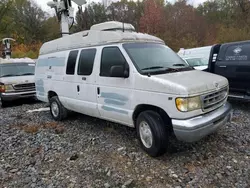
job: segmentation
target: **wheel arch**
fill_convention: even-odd
[[[48,90],[48,100],[50,101],[51,98],[55,96],[58,96],[56,92],[50,90],[49,92]]]
[[[166,125],[170,126],[171,131],[173,130],[172,125],[171,119],[167,113],[161,108],[153,105],[145,104],[139,104],[141,105],[137,105],[134,111],[132,116],[134,124],[135,125],[136,125],[136,121],[140,113],[142,113],[142,112],[150,110],[156,112],[161,116],[163,120]]]

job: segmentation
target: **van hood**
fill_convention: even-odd
[[[200,95],[206,93],[217,90],[224,87],[228,86],[228,80],[221,76],[197,70],[191,70],[193,71],[178,72],[174,73],[170,73],[158,75],[144,76],[144,78],[139,79],[135,81],[136,85],[139,89],[151,91],[155,92],[159,92],[168,94],[172,94],[188,96]]]
[[[7,84],[23,84],[32,83],[36,82],[34,80],[34,75],[29,76],[31,75],[27,76],[20,76],[10,77],[6,77],[0,78],[0,83]]]

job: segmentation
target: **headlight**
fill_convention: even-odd
[[[5,91],[7,92],[14,91],[14,89],[12,85],[5,85]]]
[[[194,110],[201,109],[201,101],[200,97],[196,96],[198,97],[182,98],[176,98],[176,106],[179,111],[184,112],[192,111]]]

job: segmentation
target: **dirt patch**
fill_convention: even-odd
[[[22,130],[27,133],[35,134],[39,131],[40,127],[36,125],[26,125],[28,126],[24,126],[23,125]]]

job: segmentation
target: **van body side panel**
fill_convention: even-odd
[[[76,100],[77,95],[76,76],[75,78],[76,72],[76,65],[74,69],[74,74],[66,74],[67,65],[68,61],[69,55],[72,50],[63,52],[67,54],[63,71],[63,79],[60,85],[61,90],[60,91],[59,98],[62,103],[67,109],[78,112],[77,103],[77,98]],[[77,63],[79,56],[79,52],[78,52],[76,61]],[[55,89],[56,88],[59,86],[55,85]]]
[[[121,47],[121,45],[117,45],[124,57],[127,62],[129,66],[129,78],[104,77],[100,76],[101,58],[101,54],[102,48],[100,48],[98,57],[97,62],[99,63],[98,68],[97,79],[98,87],[100,92],[97,97],[99,111],[102,118],[105,119],[127,125],[133,127],[133,121],[132,119],[133,109],[131,105],[133,100],[134,92],[134,78],[132,73],[135,69],[132,63]],[[116,45],[112,45],[112,47],[116,46]]]
[[[176,104],[175,101],[177,97],[188,97],[188,93],[186,94],[176,94],[174,87],[167,87],[166,88],[167,84],[163,83],[162,84],[154,82],[154,80],[151,75],[151,77],[140,75],[135,72],[134,74],[135,84],[134,94],[132,103],[133,111],[135,110],[137,106],[142,104],[149,105],[161,108],[163,110],[167,113],[170,118],[183,119],[185,119],[199,115],[203,113],[202,110],[196,110],[189,112],[182,113],[176,108]],[[182,88],[178,88],[177,84],[176,87],[180,92]]]
[[[77,68],[75,76],[76,77],[75,82],[76,86],[75,90],[76,94],[76,104],[75,104],[77,108],[76,110],[80,113],[96,117],[100,117],[100,115],[97,104],[97,88],[96,77],[99,73],[99,64],[97,61],[99,55],[98,51],[98,47],[95,47],[96,51],[95,59],[94,61],[92,73],[89,75],[78,75],[78,68],[80,61],[78,60],[76,67]],[[80,53],[82,49],[81,48]]]
[[[37,97],[40,101],[48,102],[48,92],[51,91],[56,92],[59,97],[64,95],[63,90],[64,90],[63,83],[64,72],[66,60],[66,56],[65,52],[56,52],[58,53],[49,54],[40,56],[37,62],[36,69],[36,73],[35,79],[36,83]]]

